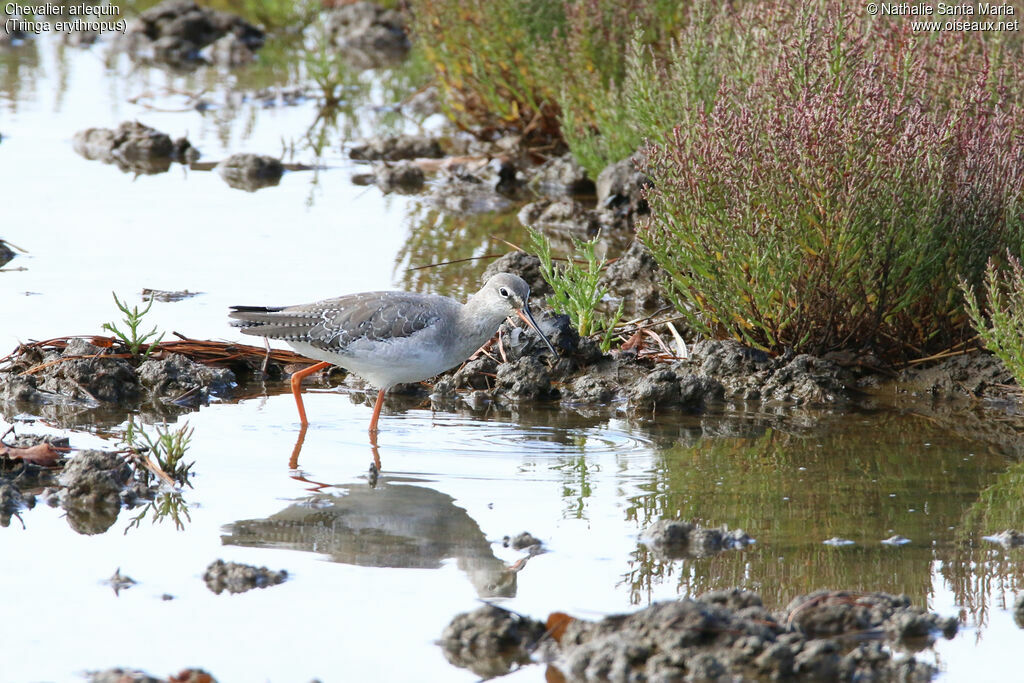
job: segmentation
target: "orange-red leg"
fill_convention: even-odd
[[[329,367],[333,364],[326,362],[321,362],[292,374],[291,383],[292,392],[296,402],[302,427],[305,427],[308,423],[301,395],[301,384],[303,379],[308,376],[319,371]]]
[[[371,442],[376,441],[373,437],[377,431],[377,425],[383,404],[385,391],[382,388],[378,393],[373,412],[369,428],[369,432],[371,435]]]

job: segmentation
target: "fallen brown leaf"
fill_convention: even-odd
[[[53,446],[49,443],[44,442],[33,446],[27,447],[17,447],[0,444],[0,456],[5,456],[15,460],[20,460],[45,467],[51,467],[55,466],[62,454]]]

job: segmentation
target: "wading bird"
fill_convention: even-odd
[[[492,276],[464,305],[449,297],[394,291],[353,294],[308,304],[284,307],[233,306],[230,316],[243,333],[286,341],[300,354],[323,361],[292,375],[291,386],[303,428],[308,424],[301,396],[301,379],[332,364],[357,374],[379,390],[369,428],[371,435],[375,434],[385,392],[396,384],[416,382],[432,377],[463,362],[494,336],[501,323],[515,313],[538,334],[554,355],[555,350],[536,324],[528,306],[529,286],[518,276],[506,272]]]

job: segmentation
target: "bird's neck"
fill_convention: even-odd
[[[473,295],[461,309],[459,313],[459,326],[464,333],[463,337],[467,346],[473,346],[469,353],[473,353],[492,337],[506,317],[501,312],[497,312],[486,306],[478,295]]]

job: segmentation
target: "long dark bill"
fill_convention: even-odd
[[[524,305],[521,310],[517,310],[518,316],[539,335],[554,356],[558,356],[556,351],[546,336],[542,333],[534,319],[528,305]]]

